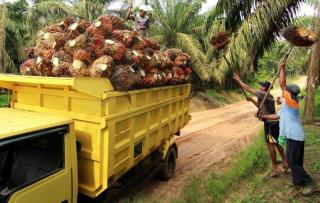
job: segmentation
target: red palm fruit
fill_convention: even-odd
[[[106,34],[103,29],[100,28],[95,26],[96,25],[92,25],[88,27],[86,31],[86,32],[88,35],[89,36],[95,38],[105,38]]]
[[[85,62],[87,64],[91,64],[92,62],[92,56],[90,52],[86,50],[82,49],[78,50],[73,53],[73,59],[75,60],[79,60]]]
[[[32,76],[35,75],[35,59],[29,59],[27,60],[23,63],[20,65],[19,70],[22,75],[28,75]]]
[[[94,61],[90,68],[90,76],[93,77],[100,77],[98,78],[105,77],[110,77],[112,73],[112,65],[113,61],[112,57],[105,55],[104,55]]]
[[[125,28],[124,21],[124,20],[116,16],[109,16],[110,19],[112,23],[113,29],[118,30],[123,30]]]
[[[164,51],[164,54],[172,61],[176,61],[174,60],[178,57],[177,56],[183,53],[181,49],[177,49],[173,48],[172,49],[168,49]]]
[[[103,16],[99,16],[95,24],[96,27],[100,29],[107,34],[111,33],[113,29],[113,27],[111,19],[106,15],[101,15]]]
[[[89,77],[90,75],[90,69],[83,61],[76,59],[74,60],[73,61],[72,65],[69,70],[72,77]]]
[[[111,79],[110,79],[115,90],[122,91],[126,91],[134,88],[137,81],[137,78],[135,70],[130,67],[132,66],[126,65],[119,65],[114,68],[115,70],[113,74],[112,75]]]

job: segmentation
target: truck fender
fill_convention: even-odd
[[[164,160],[166,156],[168,151],[169,151],[170,147],[172,147],[176,150],[175,151],[178,159],[178,148],[175,142],[175,140],[173,136],[165,140],[164,141],[161,146],[160,149],[161,156],[162,160]]]

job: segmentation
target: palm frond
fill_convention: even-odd
[[[233,31],[237,30],[237,29],[240,25],[244,19],[245,19],[251,14],[251,10],[256,7],[257,7],[260,2],[262,2],[262,0],[238,0],[234,1],[218,0],[216,6],[209,10],[206,15],[206,20],[204,24],[204,28],[203,32],[207,34],[214,22],[215,21],[219,19],[225,19],[226,26],[228,30]]]
[[[226,76],[230,74],[230,72],[238,70],[244,73],[251,69],[248,66],[249,62],[253,62],[259,54],[263,53],[264,49],[268,47],[279,33],[280,30],[288,24],[298,7],[301,0],[266,0],[261,2],[252,15],[251,15],[243,22],[236,35],[233,36],[230,41],[229,46],[224,56],[220,61],[219,69],[214,70],[215,79],[221,84],[225,83]]]
[[[191,60],[193,65],[193,69],[200,78],[205,81],[210,80],[211,76],[210,71],[211,70],[208,64],[208,61],[198,41],[191,36],[183,33],[177,33],[177,44],[179,48],[180,48],[191,56]]]

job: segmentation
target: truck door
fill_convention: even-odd
[[[62,203],[73,202],[72,195],[72,174],[70,161],[67,155],[70,155],[70,146],[65,143],[69,143],[68,126],[62,126],[54,128],[18,136],[5,140],[0,141],[0,202],[25,203]]]

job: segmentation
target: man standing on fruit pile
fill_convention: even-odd
[[[282,171],[288,171],[288,166],[286,158],[283,147],[278,143],[279,131],[279,120],[263,119],[262,120],[264,123],[265,138],[268,148],[270,156],[272,163],[272,172],[271,177],[275,177],[279,175],[280,171],[278,168],[276,158],[277,149],[282,159]],[[234,80],[236,80],[242,89],[248,92],[254,94],[257,98],[257,102],[252,98],[247,98],[247,100],[252,102],[255,106],[259,108],[263,99],[267,93],[267,92],[271,85],[270,81],[259,82],[259,90],[250,87],[241,80],[239,74],[234,74]],[[275,101],[273,96],[269,93],[267,96],[266,100],[261,109],[261,113],[265,115],[271,115],[276,113],[275,106]]]
[[[126,16],[126,20],[134,20],[135,22],[135,31],[138,31],[141,36],[144,37],[148,37],[149,22],[149,18],[147,14],[147,10],[145,6],[140,6],[140,12],[136,14],[134,14],[132,10],[133,9],[133,5],[134,4],[130,3],[129,10]]]

